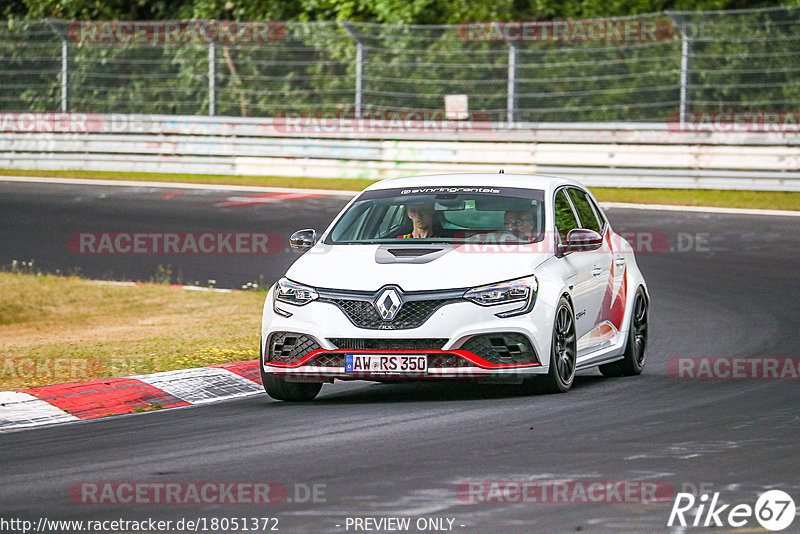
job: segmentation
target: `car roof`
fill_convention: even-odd
[[[510,187],[550,191],[561,185],[573,185],[584,187],[581,183],[574,180],[562,177],[546,175],[541,175],[493,173],[459,173],[457,174],[445,174],[414,176],[384,179],[369,186],[366,190],[374,190],[400,188],[421,187],[458,186]]]

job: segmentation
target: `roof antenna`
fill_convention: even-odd
[[[499,174],[504,174],[504,170],[502,169],[500,169],[499,172]]]

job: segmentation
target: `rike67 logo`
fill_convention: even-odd
[[[788,527],[794,522],[796,511],[795,504],[791,496],[780,490],[770,490],[760,495],[754,506],[742,503],[734,505],[720,503],[720,492],[716,492],[710,497],[706,492],[697,498],[692,493],[677,493],[667,526],[720,527],[727,526],[737,528],[747,526],[754,517],[760,526],[769,531],[782,531]]]

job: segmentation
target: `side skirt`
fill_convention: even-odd
[[[609,346],[600,349],[579,351],[577,360],[576,371],[582,370],[619,360],[624,358],[625,345],[628,334],[626,330],[618,334],[616,342]]]

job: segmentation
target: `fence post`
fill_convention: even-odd
[[[61,112],[68,112],[68,69],[69,51],[67,34],[56,27],[55,22],[49,19],[46,21],[51,30],[61,41],[61,86],[60,90],[61,94]]]
[[[209,42],[208,55],[208,77],[209,109],[209,116],[215,116],[215,45],[213,40]]]
[[[61,112],[68,112],[68,40],[62,37],[62,55],[61,78]]]
[[[686,23],[682,18],[682,13],[666,9],[665,13],[681,33],[681,64],[679,104],[679,124],[682,131],[685,125],[685,119],[689,103],[691,56],[691,42],[692,36],[690,35],[691,25]]]
[[[516,45],[509,42],[508,71],[507,94],[507,121],[510,125],[515,122],[516,108]]]
[[[679,116],[681,130],[683,130],[685,123],[685,119],[689,98],[690,70],[691,66],[690,63],[691,45],[690,38],[685,31],[682,31],[681,67],[680,96],[680,105]]]
[[[363,44],[359,34],[349,21],[342,21],[342,25],[356,42],[356,69],[355,92],[355,117],[360,119],[362,114],[363,96],[363,77],[364,49]]]
[[[356,59],[356,76],[355,99],[355,114],[356,118],[361,118],[363,92],[363,44],[359,41],[357,42]]]

